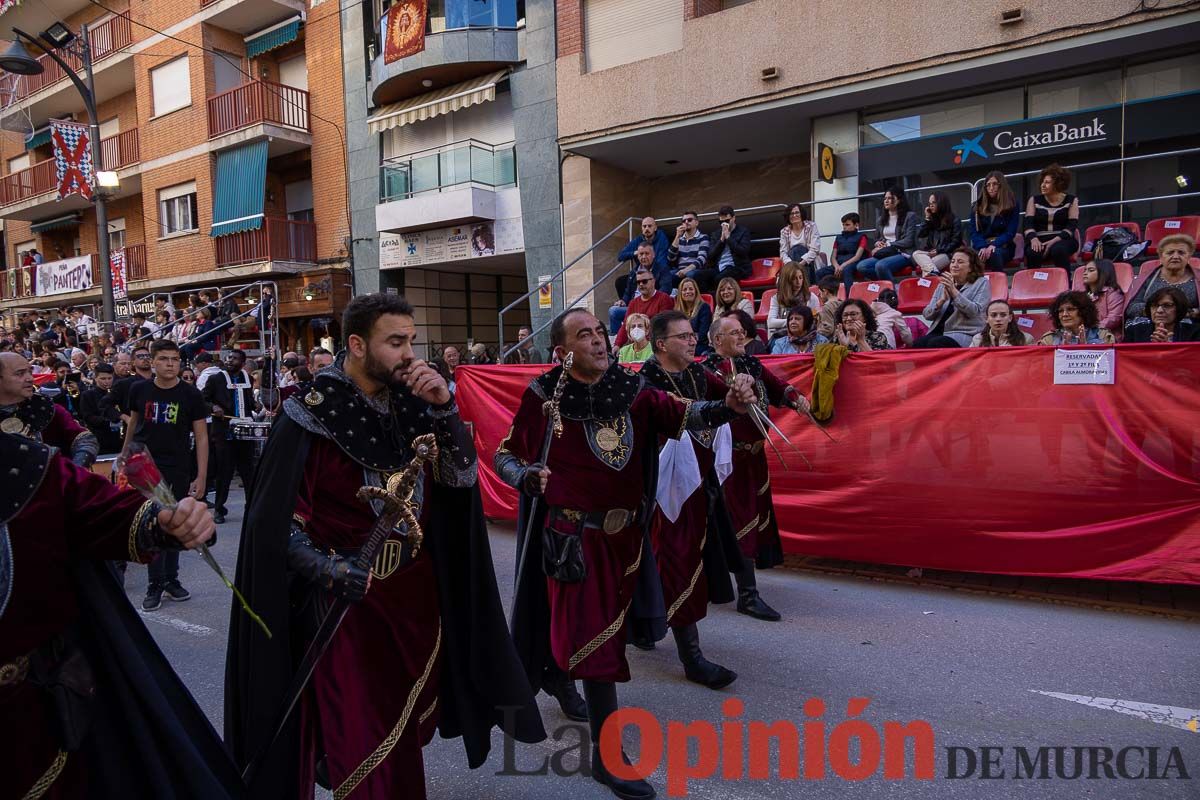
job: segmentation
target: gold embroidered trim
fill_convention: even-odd
[[[528,464],[521,458],[512,453],[508,448],[508,444],[514,433],[515,429],[515,423],[511,425],[509,431],[501,441],[497,447],[496,452],[512,455],[524,466],[528,466]]]
[[[67,752],[59,751],[57,756],[46,771],[23,797],[23,800],[36,800],[45,794],[64,769],[68,756]]]
[[[570,657],[568,664],[568,670],[573,669],[608,641],[623,626],[626,615],[632,602],[629,602],[612,623],[579,651]]]
[[[130,526],[127,546],[128,552],[128,561],[135,563],[141,562],[141,554],[137,546],[137,535],[153,505],[153,501],[146,501],[139,508],[134,516]]]
[[[757,492],[758,496],[764,495],[768,490],[770,486],[770,479],[768,478],[762,487]]]
[[[437,699],[436,696],[431,704],[419,718],[418,725],[419,726],[425,723],[435,710],[437,705]]]
[[[292,516],[292,520],[299,526],[301,530],[306,530],[307,520],[302,516],[298,513],[293,512]]]
[[[632,565],[625,570],[624,576],[628,576],[634,572],[640,567],[643,551],[645,546],[644,541],[639,544],[637,555]]]
[[[379,745],[334,792],[334,800],[344,800],[390,753],[402,735],[418,698],[430,676],[439,652],[442,632],[440,620],[437,637],[433,648],[422,675],[410,691],[400,718],[389,734]],[[433,711],[431,707],[426,713]]]
[[[667,614],[668,624],[679,609],[690,596],[693,592],[698,581],[700,575],[704,568],[703,558],[701,558],[687,588],[672,604]],[[706,532],[700,543],[700,550],[702,551],[706,542]]]
[[[683,436],[687,426],[691,406],[694,401],[687,398],[679,398],[679,400],[684,406],[680,428],[674,438],[679,440]]]
[[[741,530],[737,533],[736,538],[740,540],[759,524],[760,516],[756,514],[754,518]]]
[[[765,530],[770,524],[771,520],[770,511],[759,526],[757,530],[760,532]]]

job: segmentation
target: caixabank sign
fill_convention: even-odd
[[[1122,136],[1120,107],[1110,107],[1071,114],[1024,120],[945,134],[940,134],[894,143],[863,146],[859,153],[861,174],[866,177],[880,177],[929,171],[937,172],[966,167],[985,170],[995,164],[1044,156],[1047,162],[1057,159],[1062,152],[1118,146]]]

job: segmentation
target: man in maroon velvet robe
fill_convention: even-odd
[[[765,621],[779,621],[781,615],[762,600],[758,592],[755,577],[755,565],[766,568],[783,563],[782,550],[771,497],[765,436],[748,414],[730,424],[734,440],[733,471],[725,483],[725,496],[730,520],[743,557],[743,567],[735,574],[739,592],[737,611]],[[713,322],[710,334],[715,351],[703,362],[706,369],[723,380],[731,380],[735,370],[738,375],[750,375],[754,381],[757,404],[765,415],[771,406],[807,410],[807,402],[795,388],[783,382],[753,356],[745,354],[745,328],[738,311],[725,315]]]
[[[78,465],[87,468],[94,462],[99,450],[99,442],[93,434],[78,423],[64,407],[55,403],[36,391],[31,366],[25,358],[16,352],[0,353],[0,431],[25,437],[57,448]]]
[[[514,637],[532,683],[540,679],[546,649],[542,637],[548,628],[550,655],[570,679],[582,678],[593,742],[592,775],[621,798],[654,797],[654,791],[646,781],[624,781],[609,773],[598,755],[600,728],[617,707],[615,683],[631,679],[625,657],[626,627],[645,554],[645,529],[653,500],[653,475],[659,435],[680,438],[688,428],[715,428],[733,417],[750,397],[748,380],[727,391],[725,403],[683,400],[648,386],[640,376],[609,360],[606,328],[587,310],[571,309],[555,320],[551,329],[551,342],[560,363],[570,352],[574,359],[559,402],[562,433],[554,437],[546,465],[540,462],[547,422],[542,405],[553,396],[563,370],[560,365],[529,383],[510,432],[495,454],[496,471],[507,483],[545,503],[544,525],[538,514],[519,560],[517,594],[514,604]],[[629,476],[648,475],[641,483]]]
[[[6,797],[239,797],[242,785],[213,731],[148,635],[101,560],[150,561],[160,550],[192,548],[210,539],[215,527],[203,504],[185,498],[173,512],[72,464],[51,447],[0,432],[0,458],[5,478],[0,483],[0,712],[8,732],[0,752],[0,768]],[[72,714],[73,725],[63,725],[52,701],[54,685],[62,682],[87,697],[90,714]],[[150,746],[166,747],[187,740],[185,759],[172,764],[173,755],[152,752]],[[206,752],[209,765],[186,759]],[[147,767],[144,772],[132,767],[136,761]]]

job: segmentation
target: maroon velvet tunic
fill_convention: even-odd
[[[637,522],[611,534],[590,526],[582,531],[586,579],[570,584],[547,577],[551,651],[559,667],[575,678],[621,683],[631,679],[625,655],[626,633],[625,619],[630,607],[642,550],[643,527]],[[563,434],[552,441],[548,466],[551,472],[544,499],[548,506],[581,511],[638,510],[646,490],[642,483],[644,448],[661,434],[677,439],[682,434],[687,406],[682,401],[649,386],[638,393],[629,408],[627,420],[633,437],[626,443],[628,460],[618,469],[594,455],[583,421],[563,419]],[[531,389],[525,390],[512,430],[500,447],[529,463],[538,461],[546,423],[542,411],[542,399]]]
[[[0,624],[0,664],[9,664],[66,630],[79,616],[78,600],[69,573],[69,561],[82,559],[150,561],[151,556],[131,548],[135,519],[146,501],[136,492],[118,489],[106,479],[73,466],[65,457],[55,455],[51,460],[41,485],[26,506],[7,523],[13,558],[12,594]],[[42,777],[54,777],[44,798],[88,798],[87,767],[82,753],[69,754],[55,778],[52,767],[59,756],[59,746],[46,711],[44,692],[28,681],[0,687],[0,716],[8,733],[0,750],[0,796],[22,797]]]
[[[86,428],[82,427],[66,409],[59,405],[55,404],[53,417],[42,433],[42,440],[45,444],[56,447],[69,456],[72,451],[72,445],[77,436],[88,432]]]
[[[306,797],[313,797],[316,757],[324,752],[332,786],[347,791],[336,796],[362,800],[368,798],[425,798],[425,784],[421,748],[431,739],[437,724],[436,705],[442,634],[433,565],[427,550],[422,549],[416,559],[385,576],[374,570],[370,588],[364,600],[352,605],[317,667],[303,698],[301,784]],[[294,510],[315,545],[321,548],[355,548],[363,546],[376,518],[370,506],[355,499],[356,491],[365,484],[364,469],[345,455],[331,439],[313,437]],[[423,486],[427,489],[433,471],[426,465]]]

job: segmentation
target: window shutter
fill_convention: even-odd
[[[684,5],[683,0],[585,0],[583,28],[585,67],[588,72],[594,72],[681,49]]]
[[[151,70],[153,95],[154,115],[161,115],[173,110],[187,106],[191,103],[190,86],[189,57],[185,56]]]

